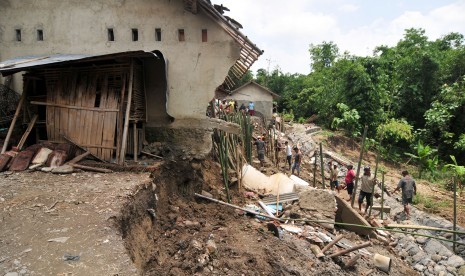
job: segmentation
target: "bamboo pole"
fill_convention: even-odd
[[[372,245],[373,244],[369,241],[370,242],[366,242],[359,245],[354,246],[350,248],[337,252],[334,253],[328,256],[331,258],[346,254],[356,250],[358,250]]]
[[[322,188],[325,189],[325,183],[324,170],[323,153],[322,147],[322,143],[320,141],[320,160],[321,166],[320,170],[321,168],[322,184]]]
[[[125,118],[124,124],[122,141],[121,148],[119,164],[124,164],[125,156],[126,155],[127,139],[130,115],[130,111],[132,98],[134,73],[134,62],[135,61],[131,60],[130,71],[129,81],[128,88],[128,94],[127,105],[125,114]],[[121,100],[124,101],[124,99]]]
[[[454,176],[454,229],[454,237],[453,235],[454,240],[453,249],[455,254],[456,245],[455,243],[457,240],[457,203],[457,180]]]
[[[340,241],[343,237],[343,235],[340,235],[338,236],[332,241],[324,247],[321,251],[323,253],[324,253],[328,250],[335,244]]]
[[[384,171],[382,171],[382,175],[381,190],[381,220],[383,220],[384,206],[384,173],[385,175]]]
[[[366,124],[363,133],[360,151],[359,162],[358,160],[358,165],[353,192],[351,197],[351,207],[353,208],[355,200],[355,196],[357,191],[358,185],[358,180],[361,166],[363,155],[364,147],[364,143],[366,138],[368,126]]]
[[[316,187],[316,177],[317,161],[317,150],[315,150],[314,157],[315,162],[314,160],[313,178],[313,187]]]
[[[241,180],[242,176],[241,171],[242,169],[240,165],[240,146],[236,144],[236,156],[235,154],[236,161],[236,171],[238,182],[238,189],[240,192],[241,188]]]
[[[17,146],[18,150],[22,150],[23,147],[30,133],[38,118],[38,114],[35,114],[28,125],[27,129],[23,135],[20,141]]]
[[[374,195],[375,187],[377,179],[377,174],[379,162],[380,157],[379,150],[376,157],[375,173],[374,171],[373,185],[371,195],[371,199],[369,213],[369,217],[371,216],[372,208],[373,207]]]
[[[134,161],[137,162],[138,160],[138,151],[137,153],[138,146],[138,142],[137,127],[137,123],[135,120],[133,123],[133,145],[134,157]]]
[[[9,141],[13,132],[17,119],[22,108],[25,100],[29,83],[29,79],[27,79],[25,85],[25,86],[16,110],[9,128],[5,139],[3,145],[2,149],[0,153],[3,154],[6,150],[8,146]]]

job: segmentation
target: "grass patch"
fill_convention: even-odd
[[[428,196],[423,195],[417,192],[412,201],[414,205],[423,206],[425,210],[426,211],[432,213],[437,213],[441,210],[439,209],[442,208],[449,207],[451,203],[449,201],[443,200],[439,201],[432,198]]]

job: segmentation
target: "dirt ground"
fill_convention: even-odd
[[[345,270],[340,267],[349,257],[319,260],[309,250],[310,243],[296,235],[285,232],[280,240],[268,231],[266,222],[245,215],[229,207],[193,198],[193,192],[208,191],[216,198],[226,200],[217,163],[209,161],[201,164],[181,163],[162,164],[152,175],[153,185],[147,173],[122,173],[102,174],[81,172],[70,175],[54,175],[40,172],[0,173],[0,231],[0,274],[15,272],[21,275],[230,275],[364,275],[373,267],[369,256],[362,256],[355,267]],[[367,250],[393,257],[393,275],[411,275],[415,273],[389,249],[373,241],[375,245]],[[239,205],[247,203],[243,193],[239,193],[236,187],[231,187],[233,203]],[[354,245],[367,240],[341,229]],[[382,272],[375,271],[370,275],[382,275]]]
[[[83,172],[66,175],[56,175],[40,172],[29,172],[13,173],[5,172],[0,174],[0,275],[10,272],[16,272],[22,275],[136,275],[136,269],[127,254],[115,223],[121,211],[122,204],[130,197],[135,187],[149,180],[148,174],[119,173],[102,174]]]

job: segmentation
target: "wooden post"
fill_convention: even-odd
[[[379,150],[376,157],[376,162],[374,176],[374,181],[372,189],[371,197],[371,201],[370,208],[368,216],[370,217],[371,215],[373,205],[374,197],[375,186],[376,184],[377,174],[379,162],[380,157]]]
[[[381,190],[381,220],[383,220],[384,206],[384,171],[382,171],[382,175]]]
[[[320,160],[321,166],[320,170],[321,168],[322,184],[322,188],[325,189],[325,185],[324,170],[323,153],[322,147],[322,143],[320,141]]]
[[[126,75],[122,75],[122,87],[120,97],[120,104],[118,114],[117,124],[116,141],[117,142],[116,157],[117,162],[119,163],[121,150],[121,146],[123,130],[123,124],[122,122],[124,118],[123,117],[123,104],[125,96],[126,82]]]
[[[238,182],[238,188],[239,192],[241,189],[241,179],[242,175],[241,173],[242,169],[240,165],[240,153],[241,147],[238,145],[236,145],[236,171]]]
[[[137,127],[137,123],[135,120],[133,123],[133,140],[134,146],[133,144],[134,156],[134,161],[137,162],[138,160],[138,155],[137,151],[138,147],[138,138]]]
[[[360,153],[357,171],[355,181],[355,183],[352,195],[351,202],[351,207],[353,208],[355,200],[355,198],[358,186],[358,179],[360,171],[363,155],[364,147],[364,143],[366,138],[368,126],[366,125],[365,124],[364,132],[362,138]]]
[[[454,178],[454,237],[453,235],[454,239],[453,247],[454,253],[456,253],[455,248],[456,250],[456,243],[455,243],[457,240],[457,203],[457,180],[455,176]]]
[[[316,187],[316,176],[317,160],[317,150],[315,150],[314,155],[314,161],[315,159],[314,163],[313,176],[313,187]]]
[[[4,142],[2,149],[0,153],[2,154],[5,153],[15,125],[20,112],[24,103],[26,96],[29,80],[27,79],[25,84],[23,92],[21,95],[21,97],[16,110],[9,129],[5,139]]]
[[[132,98],[133,84],[134,66],[134,62],[135,61],[131,60],[130,71],[129,81],[128,88],[128,95],[127,106],[126,108],[124,125],[122,141],[121,148],[119,164],[124,164],[125,156],[126,155],[127,139],[130,116],[130,111]]]

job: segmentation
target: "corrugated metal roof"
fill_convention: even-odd
[[[10,74],[22,71],[26,71],[29,69],[41,67],[45,67],[49,65],[54,65],[71,63],[76,62],[86,62],[109,59],[113,58],[130,57],[138,57],[143,56],[152,57],[157,54],[151,52],[139,51],[127,51],[129,52],[124,52],[108,54],[98,55],[70,54],[57,54],[45,56],[44,55],[38,56],[28,56],[18,57],[8,60],[0,62],[0,72],[3,75],[10,75]]]

